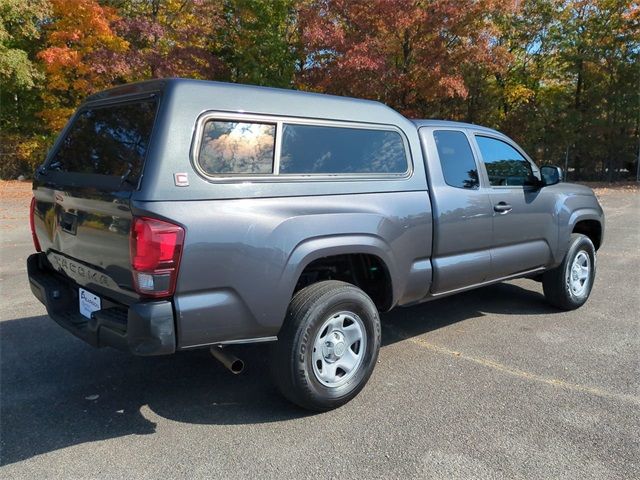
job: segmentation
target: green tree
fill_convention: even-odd
[[[47,17],[50,12],[50,6],[48,0],[0,0],[0,76],[4,89],[9,90],[28,89],[33,88],[40,77],[40,73],[31,58],[34,42],[40,35],[40,25]]]
[[[223,22],[219,31],[216,44],[220,45],[218,53],[229,69],[229,80],[236,82],[289,88],[293,85],[296,55],[293,45],[296,41],[296,27],[297,13],[294,0],[224,0],[223,5]]]
[[[46,0],[0,0],[0,177],[14,177],[23,173],[27,173],[42,155],[44,147],[44,138],[36,114],[41,109],[40,92],[44,76],[34,58],[40,39],[42,23],[47,19],[50,12],[50,3]]]
[[[469,94],[450,111],[451,115],[499,128],[513,137],[540,162],[562,164],[568,151],[571,178],[596,178],[617,179],[621,167],[633,168],[637,145],[640,79],[638,3],[624,0],[532,0],[522,3],[518,9],[498,11],[495,20],[498,29],[495,41],[506,50],[506,69],[489,71],[483,63],[473,65],[464,75]]]

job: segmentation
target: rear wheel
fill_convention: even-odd
[[[580,234],[572,234],[568,251],[562,263],[554,269],[544,273],[543,278],[543,290],[546,298],[553,305],[564,310],[571,310],[579,308],[586,302],[590,294],[595,276],[596,256],[594,245],[587,236]]]
[[[271,368],[274,380],[283,395],[291,401],[310,410],[323,411],[339,407],[354,398],[368,381],[377,360],[381,336],[379,315],[373,302],[363,291],[353,285],[337,281],[323,281],[309,286],[297,292],[290,304],[286,319],[278,340],[272,347]]]

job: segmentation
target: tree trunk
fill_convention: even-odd
[[[584,67],[582,58],[579,57],[577,65],[577,75],[576,88],[574,98],[574,107],[577,117],[575,127],[575,139],[577,140],[575,143],[576,147],[574,150],[574,160],[573,164],[575,179],[579,180],[581,176],[582,165],[582,145],[581,138],[583,131],[582,123],[583,119],[582,104],[583,82],[583,71]],[[578,55],[582,53],[579,48]]]

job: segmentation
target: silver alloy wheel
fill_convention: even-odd
[[[344,311],[336,314],[325,321],[319,330],[314,342],[312,356],[313,370],[317,380],[325,386],[334,388],[344,384],[355,375],[362,363],[367,347],[365,325],[357,314]]]
[[[576,297],[582,297],[587,290],[590,282],[591,261],[589,255],[584,251],[579,251],[572,263],[567,275],[567,284],[572,295]]]

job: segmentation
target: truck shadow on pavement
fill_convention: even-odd
[[[541,294],[535,288],[537,284],[532,281],[526,281],[527,289],[511,283],[501,283],[435,300],[411,307],[397,308],[388,313],[382,315],[382,343],[383,347],[403,340],[408,337],[414,337],[459,322],[473,318],[487,316],[492,314],[513,315],[513,322],[518,321],[519,316],[558,314],[559,310],[551,306]],[[398,336],[397,331],[402,331],[403,336]]]
[[[0,322],[0,335],[0,465],[6,465],[73,445],[132,435],[156,434],[157,417],[179,422],[218,425],[254,424],[291,420],[311,414],[291,405],[282,398],[270,381],[267,362],[268,346],[237,347],[234,352],[246,361],[248,368],[244,374],[234,377],[204,351],[187,352],[167,357],[136,357],[109,349],[96,350],[71,336],[44,315]],[[501,284],[414,307],[399,309],[383,316],[383,345],[390,345],[400,340],[387,327],[393,325],[409,335],[420,335],[456,322],[492,313],[513,314],[516,322],[521,315],[552,313],[557,311],[547,306],[539,293],[510,284]]]

